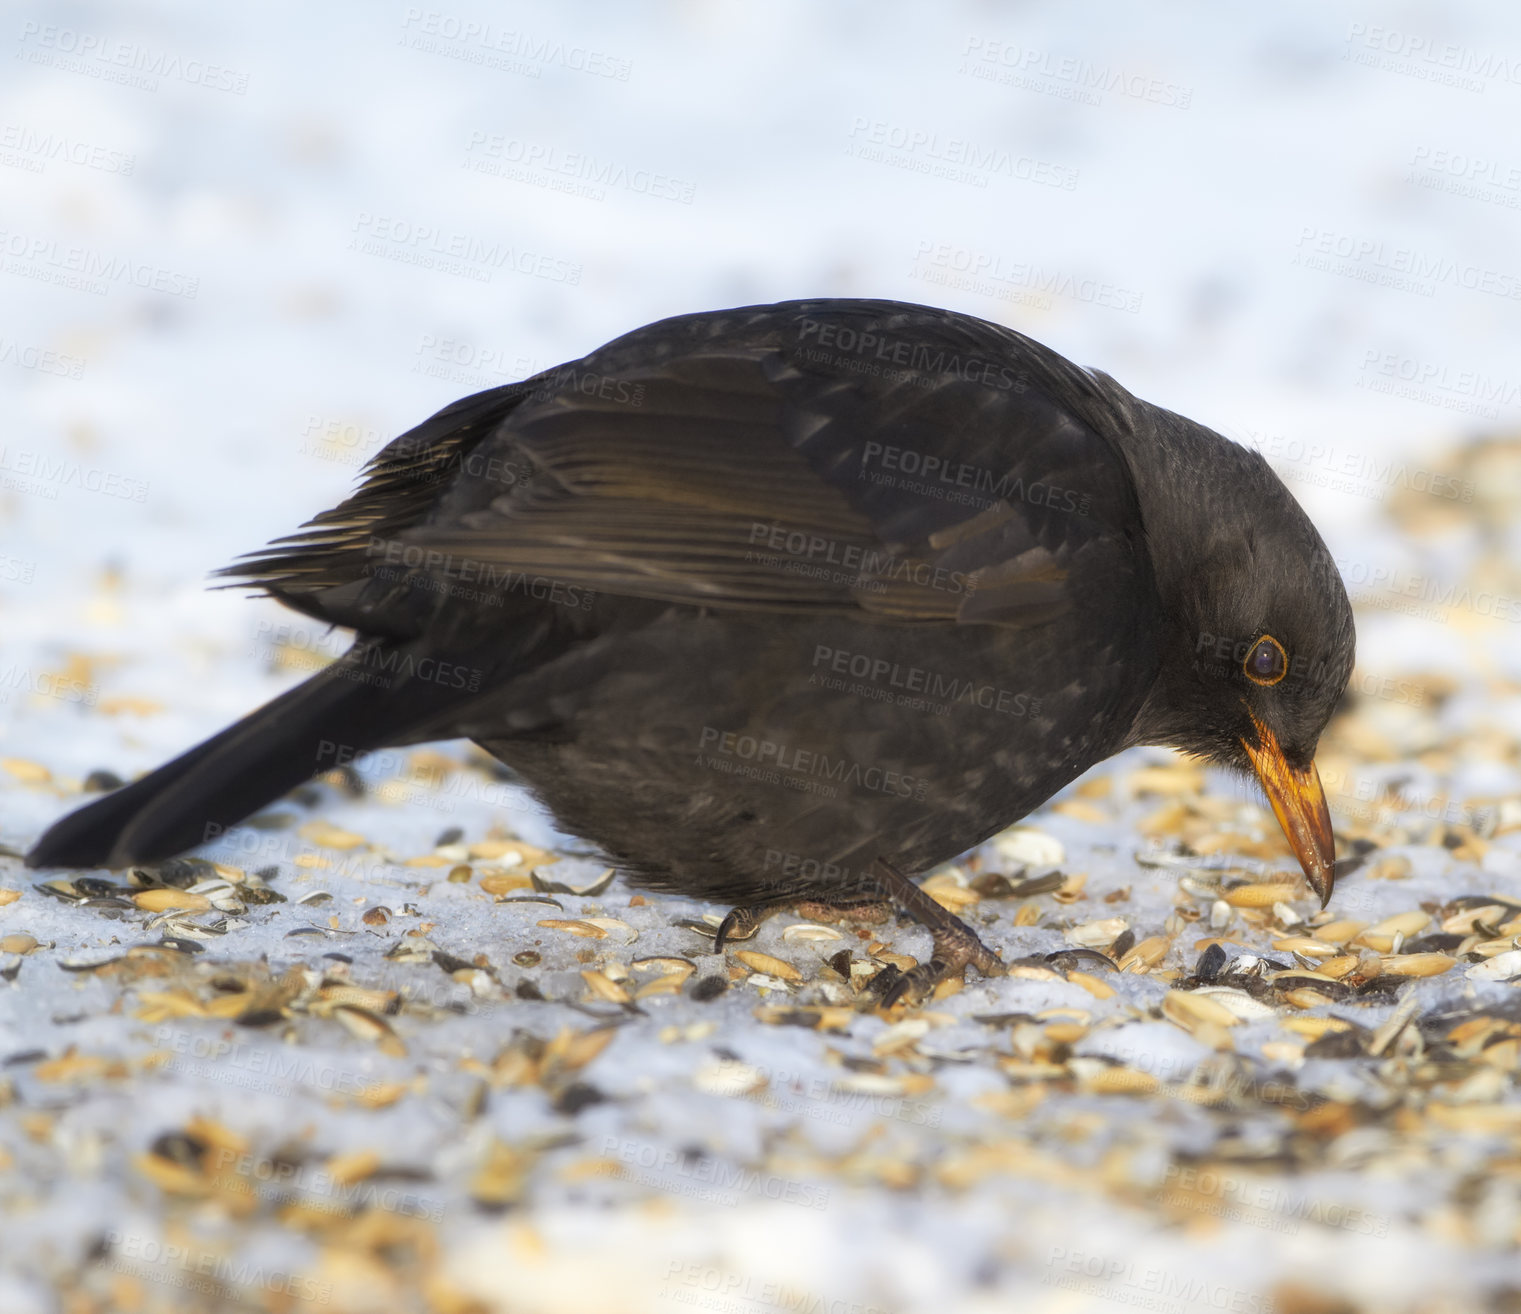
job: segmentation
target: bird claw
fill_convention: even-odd
[[[968,930],[965,941],[951,933],[937,932],[935,950],[930,960],[905,972],[890,968],[878,974],[867,987],[867,998],[876,1000],[880,1009],[889,1010],[901,1003],[916,1004],[927,998],[941,981],[963,975],[967,966],[975,966],[984,977],[1003,975],[1008,971],[1001,960]]]
[[[713,953],[721,953],[728,942],[743,941],[753,938],[757,932],[763,916],[763,910],[748,906],[740,906],[731,909],[720,922],[714,937]]]

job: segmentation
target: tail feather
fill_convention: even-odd
[[[417,677],[419,652],[363,640],[330,667],[155,771],[54,823],[25,857],[28,867],[118,867],[165,859],[199,845],[306,780],[354,754],[383,746],[450,736],[449,714],[465,697],[459,688]]]

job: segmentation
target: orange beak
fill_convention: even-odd
[[[1266,793],[1274,813],[1298,860],[1310,885],[1321,899],[1323,908],[1328,902],[1334,886],[1335,866],[1334,834],[1320,778],[1313,762],[1305,770],[1297,770],[1288,763],[1272,731],[1252,717],[1258,740],[1255,744],[1244,738],[1241,742]]]

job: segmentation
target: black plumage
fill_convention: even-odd
[[[940,951],[913,987],[971,961],[997,967],[973,936],[902,878],[953,857],[1018,819],[1093,764],[1130,745],[1162,742],[1259,774],[1315,888],[1329,895],[1334,851],[1312,752],[1352,670],[1353,628],[1346,594],[1315,529],[1262,458],[1001,326],[941,310],[889,302],[817,300],[685,316],[641,328],[562,368],[456,402],[385,448],[349,500],[223,574],[358,635],[342,660],[182,758],[55,824],[27,858],[33,866],[119,866],[180,853],[331,764],[334,743],[349,751],[468,736],[518,772],[566,829],[597,843],[637,884],[737,904],[726,930],[744,930],[765,907],[802,898],[842,906],[887,896],[931,923]]]

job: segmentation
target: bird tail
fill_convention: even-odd
[[[451,736],[450,713],[485,685],[484,673],[434,657],[419,646],[363,639],[329,667],[211,738],[145,776],[54,823],[25,857],[28,867],[120,867],[165,859],[206,842],[305,780],[377,747]]]

